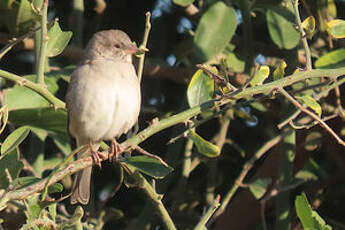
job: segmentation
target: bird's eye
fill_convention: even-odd
[[[119,49],[120,47],[120,45],[119,44],[115,44],[114,47]]]

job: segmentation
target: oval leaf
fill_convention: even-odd
[[[53,26],[52,26],[48,32],[47,57],[53,57],[59,55],[65,48],[68,44],[72,36],[72,32],[70,31],[66,32],[62,31],[57,21],[56,20]]]
[[[15,26],[15,33],[18,35],[22,35],[28,32],[34,27],[35,23],[35,21],[37,18],[32,9],[31,4],[28,0],[21,0],[19,6],[16,19]]]
[[[307,229],[309,228],[313,229],[314,225],[312,215],[312,211],[309,204],[305,194],[303,192],[302,194],[296,197],[295,204],[297,216],[298,216],[303,226],[303,228]]]
[[[321,117],[322,111],[321,107],[316,100],[309,95],[304,95],[301,97],[297,97],[296,95],[296,98],[300,99],[310,108],[316,112],[319,117]]]
[[[44,107],[49,107],[50,103],[44,98],[40,95],[32,90],[18,85],[15,86],[6,90],[5,99],[5,103],[8,107],[8,110],[22,109]],[[49,91],[53,94],[57,92],[58,88],[57,80],[60,78],[50,76],[45,78],[45,82],[47,86]],[[35,81],[36,75],[28,75],[23,77],[23,81]]]
[[[235,53],[231,52],[228,56],[226,60],[226,64],[228,68],[232,71],[236,72],[241,73],[244,71],[245,67],[245,62],[236,55]]]
[[[312,16],[310,16],[306,18],[302,23],[302,27],[304,30],[308,39],[312,39],[313,33],[314,35],[315,27],[315,18]]]
[[[293,49],[298,45],[300,40],[300,36],[294,25],[295,21],[295,15],[288,10],[284,8],[279,8],[271,8],[266,11],[266,17],[269,33],[271,38],[276,45],[280,48],[289,49]]]
[[[173,168],[169,166],[170,167],[167,167],[163,165],[156,159],[146,156],[134,156],[129,158],[125,161],[125,162],[128,167],[139,171],[156,179],[161,179],[168,175],[169,173],[173,171]]]
[[[5,155],[2,155],[0,159],[0,189],[7,189],[9,185],[9,177],[7,173],[6,174],[6,169],[7,169],[12,180],[15,181],[18,177],[18,176],[24,165],[18,158],[18,154],[15,148],[14,150],[10,152]]]
[[[335,38],[339,39],[341,38],[345,38],[345,20],[337,19],[335,20],[333,20],[327,23],[327,30],[329,34]]]
[[[260,178],[249,184],[249,188],[251,192],[257,200],[258,199],[259,199],[266,193],[267,187],[271,182],[271,179],[269,178]]]
[[[309,204],[306,196],[305,193],[300,194],[302,195],[296,197],[295,203],[296,211],[297,215],[302,223],[303,229],[314,229],[327,230],[331,230],[332,228],[331,226],[327,225],[325,221],[322,218],[317,212],[312,210]]]
[[[268,66],[264,65],[262,66],[260,66],[260,68],[255,74],[253,78],[252,80],[251,78],[250,85],[253,86],[262,85],[262,84],[266,78],[268,78],[270,70]]]
[[[318,68],[324,69],[333,68],[337,68],[344,67],[345,65],[345,49],[343,48],[344,49],[340,49],[327,53],[319,58],[318,59],[315,63],[315,67]]]
[[[184,7],[188,6],[194,2],[194,0],[173,0],[173,3],[178,5]]]
[[[30,131],[30,128],[26,126],[24,126],[19,128],[14,131],[6,138],[1,147],[1,155],[7,154],[17,147],[28,135]]]
[[[276,68],[273,73],[273,79],[276,80],[283,78],[285,74],[285,69],[287,66],[286,62],[285,61],[281,61]]]
[[[209,76],[201,70],[198,70],[193,76],[189,84],[187,91],[187,96],[188,102],[190,107],[193,107],[209,100],[213,98],[214,90],[214,80]]]
[[[199,153],[207,157],[212,158],[219,156],[221,151],[220,151],[219,147],[213,144],[199,136],[198,134],[191,130],[190,129],[189,136],[197,147]]]
[[[237,16],[235,11],[233,8],[229,7],[222,1],[218,1],[218,2],[214,4],[205,12],[201,18],[196,30],[194,38],[194,49],[195,53],[200,60],[200,62],[204,62],[213,58],[215,54],[222,52],[226,46],[230,41],[235,32],[237,25]]]
[[[322,134],[320,132],[316,131],[315,131],[308,134],[305,139],[305,144],[304,146],[307,151],[313,151],[319,148],[322,144]]]
[[[67,138],[67,115],[65,111],[60,110],[56,111],[52,108],[42,108],[40,109],[24,109],[12,111],[9,112],[9,121],[17,126],[21,126],[28,125],[28,126],[42,129],[56,133],[63,136],[66,141]]]
[[[51,185],[48,187],[48,193],[51,194],[55,193],[59,193],[63,191],[63,185],[59,183],[55,183]]]

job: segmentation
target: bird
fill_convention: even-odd
[[[88,43],[83,57],[81,61],[73,72],[69,84],[66,95],[66,103],[68,118],[68,131],[72,137],[76,139],[77,146],[89,146],[88,151],[81,152],[76,155],[78,159],[91,155],[99,166],[100,162],[97,152],[101,141],[106,140],[112,140],[113,151],[119,148],[115,138],[116,138],[129,131],[137,122],[140,110],[141,102],[141,94],[140,83],[134,66],[132,60],[132,55],[142,52],[131,40],[129,36],[123,31],[111,29],[98,32],[94,34]],[[80,203],[84,205],[88,204],[90,197],[90,181],[92,170],[92,166],[77,172],[72,186],[70,202],[73,204]]]

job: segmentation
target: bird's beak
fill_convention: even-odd
[[[134,45],[133,45],[126,47],[124,50],[125,53],[128,54],[132,55],[135,54],[141,54],[145,52],[150,51],[146,48],[139,48]]]

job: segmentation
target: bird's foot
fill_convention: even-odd
[[[112,139],[110,147],[108,154],[109,154],[109,160],[112,161],[114,159],[116,161],[120,160],[119,159],[120,154],[123,152],[119,143],[114,139]]]
[[[97,150],[94,150],[94,149],[91,143],[90,142],[89,146],[91,154],[91,156],[96,165],[98,165],[100,169],[101,167],[101,159],[103,160],[107,159],[107,156],[101,152]]]

